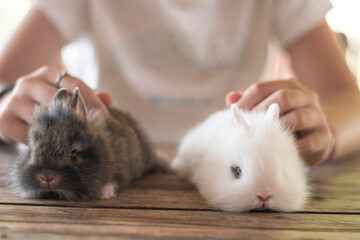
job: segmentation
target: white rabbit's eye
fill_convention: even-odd
[[[71,150],[71,159],[74,163],[76,161],[77,155],[77,150],[73,150],[72,152]]]
[[[231,167],[231,170],[235,178],[240,178],[242,172],[240,167],[236,166],[237,167]]]

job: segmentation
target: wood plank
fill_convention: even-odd
[[[7,222],[0,222],[0,238],[5,239],[34,239],[38,240],[61,239],[65,239],[69,240],[76,239],[84,239],[88,240],[99,239],[205,239],[262,239],[272,240],[305,239],[315,239],[320,240],[341,239],[358,240],[360,236],[359,232],[325,231],[321,230],[315,231],[304,231],[276,229],[265,229],[260,231],[257,229],[246,229],[214,227],[199,226],[173,225],[153,226],[152,224],[139,226],[127,225],[90,225],[79,224],[29,223]]]
[[[139,226],[147,225],[158,226],[170,226],[174,225],[201,226],[231,228],[256,229],[282,229],[312,231],[331,231],[360,232],[360,215],[354,214],[323,214],[267,213],[240,213],[213,211],[188,211],[180,210],[124,209],[82,208],[52,207],[38,206],[24,206],[0,205],[0,221],[5,222],[49,223],[74,224],[126,225]]]

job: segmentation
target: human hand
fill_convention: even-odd
[[[6,142],[19,142],[27,144],[27,130],[28,124],[32,122],[32,117],[36,104],[43,104],[49,106],[52,99],[58,90],[55,84],[57,75],[63,70],[56,68],[44,66],[29,74],[21,77],[16,82],[14,88],[11,92],[2,97],[0,104],[0,138]],[[110,106],[113,100],[112,95],[92,89],[79,79],[67,74],[60,80],[60,88],[65,88],[72,92],[75,87],[78,87],[87,105],[92,108],[102,109],[106,115],[109,113],[106,106]]]
[[[299,149],[300,153],[305,160],[307,165],[317,165],[322,163],[328,159],[334,148],[335,144],[335,137],[324,113],[317,94],[301,85],[296,81],[291,79],[289,80],[277,80],[257,83],[253,84],[243,92],[231,92],[227,94],[226,99],[227,107],[235,103],[241,108],[249,110],[252,109],[267,109],[273,103],[278,103],[280,108],[281,115],[284,119],[285,123],[294,131]]]

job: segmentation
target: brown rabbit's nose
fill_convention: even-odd
[[[55,175],[48,172],[44,172],[42,173],[36,175],[38,176],[36,176],[40,183],[40,184],[45,186],[49,188],[51,187],[49,186],[56,184],[57,180],[56,176],[53,176]]]
[[[54,179],[53,177],[48,177],[44,179],[46,180],[45,181],[48,183],[52,182]]]
[[[264,203],[270,199],[272,197],[270,195],[266,196],[258,196],[260,195],[257,196],[259,200],[260,200]]]

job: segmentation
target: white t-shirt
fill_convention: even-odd
[[[177,143],[186,131],[215,111],[224,107],[224,96],[231,90],[240,90],[259,80],[264,67],[269,39],[274,38],[285,48],[320,24],[331,5],[327,0],[205,0],[198,1],[188,0],[130,0],[126,1],[110,0],[40,0],[36,3],[67,44],[83,36],[90,39],[94,47],[99,67],[98,88],[113,93],[115,98],[115,105],[130,112],[145,128],[154,142]]]

